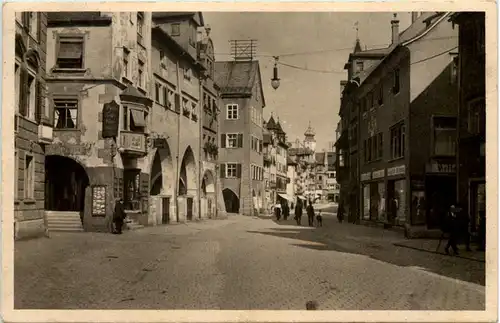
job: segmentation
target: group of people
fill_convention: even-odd
[[[308,218],[308,226],[314,226],[314,221],[316,216],[316,221],[321,225],[322,219],[320,214],[316,215],[311,199],[308,204],[298,197],[296,204],[291,203],[291,208],[294,209],[294,219],[299,227],[301,224],[303,211],[305,210],[305,212]],[[282,199],[281,203],[277,203],[274,207],[274,211],[277,221],[281,221],[282,214],[285,221],[286,221],[290,215],[290,208],[288,205],[288,201]]]

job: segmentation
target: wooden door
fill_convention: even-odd
[[[170,197],[166,197],[162,198],[162,224],[169,224],[170,220]]]

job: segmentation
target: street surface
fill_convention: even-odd
[[[297,227],[292,220],[277,222],[271,219],[230,215],[227,220],[209,220],[197,223],[150,227],[117,235],[98,233],[52,233],[52,238],[15,242],[15,309],[205,309],[242,310],[260,309],[279,310],[304,310],[306,301],[313,300],[319,302],[319,309],[332,310],[484,310],[485,302],[484,275],[484,263],[397,247],[392,244],[403,239],[402,234],[348,223],[339,224],[333,213],[324,213],[323,228],[307,228],[307,217],[302,218],[303,227]]]

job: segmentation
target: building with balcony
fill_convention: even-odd
[[[484,248],[484,241],[486,214],[486,181],[485,177],[486,167],[486,153],[485,149],[486,139],[485,72],[486,68],[485,55],[485,12],[459,12],[452,14],[451,21],[459,26],[458,64],[459,68],[458,93],[458,111],[457,198],[463,209],[467,210],[470,217],[470,229],[473,235],[478,235]]]
[[[148,157],[150,133],[148,121],[151,114],[152,102],[149,98],[151,86],[151,14],[146,12],[49,12],[48,16],[47,33],[47,58],[46,63],[48,92],[47,99],[49,111],[55,111],[51,116],[54,126],[54,142],[45,148],[46,160],[45,208],[50,229],[65,230],[71,225],[71,229],[91,231],[110,231],[115,198],[123,197],[127,215],[143,223],[147,218],[149,203],[150,161]]]
[[[286,134],[283,130],[279,120],[276,122],[271,114],[269,121],[264,124],[263,144],[264,158],[265,186],[265,203],[264,207],[280,203],[284,200],[291,202],[293,199],[287,195],[288,172],[287,161],[288,153],[287,155],[288,145],[286,139]]]
[[[15,19],[15,92],[14,138],[14,239],[20,239],[41,236],[45,234],[47,227],[44,215],[45,177],[45,159],[44,152],[45,146],[51,144],[53,137],[53,110],[45,103],[46,91],[45,73],[47,30],[47,14],[40,12],[16,12]]]
[[[341,113],[342,133],[337,143],[339,158],[345,159],[344,167],[338,167],[339,180],[348,182],[357,179],[350,189],[351,197],[347,200],[350,209],[360,209],[351,216],[354,221],[369,221],[405,227],[408,234],[416,231],[437,229],[440,223],[440,216],[455,200],[455,170],[456,94],[456,64],[457,30],[447,21],[449,13],[427,12],[421,14],[413,13],[411,26],[400,34],[397,16],[391,21],[392,31],[392,44],[386,49],[360,51],[359,40],[346,65],[349,81],[343,90]]]
[[[224,200],[227,212],[252,215],[262,208],[265,194],[264,183],[263,148],[263,120],[262,116],[265,105],[265,99],[263,93],[259,62],[250,58],[244,58],[231,61],[215,62],[216,84],[220,85],[221,103],[221,113],[219,117],[220,145],[218,160]]]

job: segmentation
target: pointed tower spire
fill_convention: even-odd
[[[356,41],[354,49],[354,53],[363,51],[360,43],[359,34],[359,23],[357,20],[355,24],[356,34]]]

